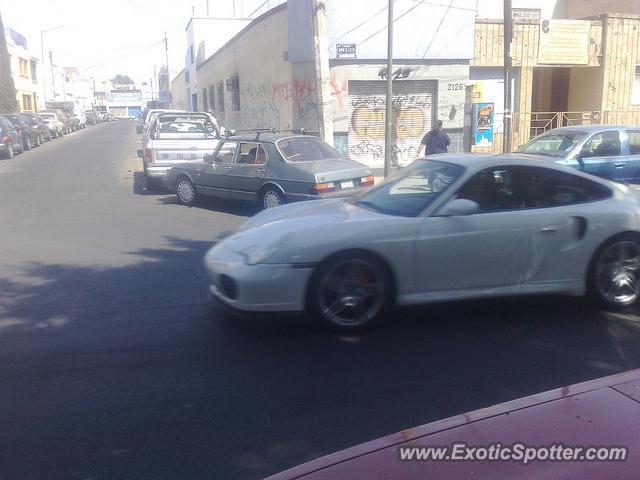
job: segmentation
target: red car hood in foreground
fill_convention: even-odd
[[[497,479],[607,479],[640,479],[640,369],[628,372],[562,388],[497,405],[410,429],[329,455],[272,476],[268,480],[302,479],[309,480],[376,480]],[[510,445],[522,443],[531,448],[559,444],[573,447],[614,446],[628,448],[626,461],[534,461],[526,465],[515,461],[400,461],[400,447],[432,447],[449,446],[462,441],[469,446]]]

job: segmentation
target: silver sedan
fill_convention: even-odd
[[[330,199],[287,205],[262,212],[245,223],[241,230],[218,243],[204,256],[212,294],[223,303],[239,312],[307,311],[323,323],[340,330],[355,330],[371,326],[395,306],[461,299],[515,295],[556,293],[579,296],[587,294],[606,308],[624,308],[636,303],[640,295],[640,197],[635,190],[536,157],[512,155],[502,156],[448,154],[417,161],[387,181],[350,199]]]

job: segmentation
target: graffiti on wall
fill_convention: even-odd
[[[381,167],[384,162],[384,147],[386,108],[386,101],[384,95],[369,94],[349,97],[349,138],[348,149],[350,157],[373,167]],[[392,153],[392,165],[406,165],[415,159],[418,145],[422,136],[431,128],[432,112],[432,101],[430,92],[421,94],[397,94],[393,96],[393,111],[394,123]]]
[[[242,106],[241,110],[242,128],[271,128],[284,129],[293,127],[283,112],[293,111],[298,120],[309,121],[318,119],[318,108],[315,83],[308,79],[295,79],[291,81],[274,81],[268,80],[243,82],[241,93],[242,97]]]

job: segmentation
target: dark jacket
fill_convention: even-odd
[[[447,153],[450,143],[450,139],[447,134],[439,130],[432,130],[423,136],[421,144],[425,146],[425,154],[430,155],[440,153]]]

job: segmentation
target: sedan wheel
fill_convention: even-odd
[[[590,283],[591,291],[599,302],[608,308],[623,308],[635,304],[640,298],[640,243],[637,239],[630,237],[621,237],[606,244],[600,250],[592,265]]]
[[[13,146],[10,142],[5,153],[6,158],[10,159],[14,158],[14,151]]]
[[[262,192],[260,205],[262,209],[267,209],[276,207],[284,204],[285,203],[283,195],[277,190],[272,188],[269,188]]]
[[[319,268],[311,285],[309,300],[312,312],[317,319],[334,329],[342,331],[355,331],[364,329],[382,318],[392,303],[391,290],[391,284],[386,269],[376,260],[367,256],[349,256],[345,255],[329,260]]]
[[[23,151],[26,150],[31,150],[32,146],[29,138],[27,138],[25,142],[24,140],[23,147]]]
[[[189,206],[194,204],[197,194],[194,184],[187,178],[182,178],[178,181],[176,191],[178,200],[181,204]]]

